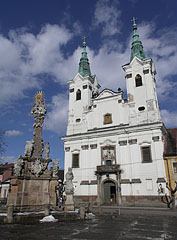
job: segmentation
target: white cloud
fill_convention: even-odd
[[[120,32],[120,28],[121,24],[120,23],[120,18],[121,12],[122,11],[118,10],[118,5],[119,1],[102,0],[98,0],[96,4],[94,14],[93,25],[95,28],[102,27],[102,35],[105,36],[111,36],[116,34]]]
[[[165,110],[161,110],[161,114],[163,122],[164,122],[166,127],[176,127],[177,123],[177,112],[172,112]]]
[[[13,137],[18,136],[24,134],[20,131],[16,130],[9,130],[5,132],[5,135],[8,137]]]
[[[7,163],[5,162],[11,163],[15,162],[17,158],[13,156],[1,156],[0,159],[1,163]]]
[[[45,129],[50,130],[51,130],[58,133],[61,132],[65,133],[66,128],[67,124],[68,112],[68,98],[67,94],[60,94],[52,97],[52,102],[49,107],[50,109],[51,107],[51,111],[48,111],[45,121]]]
[[[68,80],[72,79],[77,72],[82,49],[79,46],[70,56],[64,55],[63,48],[74,35],[64,26],[52,25],[48,24],[42,28],[39,34],[35,35],[24,30],[10,31],[8,39],[0,34],[0,55],[4,57],[0,59],[0,103],[7,103],[20,97],[24,97],[24,91],[28,89],[41,87],[44,82],[40,75],[44,73],[53,77],[51,80],[63,84]],[[166,29],[160,32],[156,31],[155,25],[151,23],[145,23],[138,27],[138,32],[143,43],[146,56],[153,58],[157,69],[157,86],[158,94],[161,100],[168,99],[171,92],[174,94],[176,83],[170,78],[177,74],[177,70],[176,66],[177,60],[177,46],[175,29]],[[130,54],[131,37],[127,40],[127,46],[123,48],[121,43],[114,39],[103,43],[96,53],[90,46],[87,49],[92,74],[96,74],[99,82],[103,88],[109,88],[116,90],[120,87],[125,90],[125,74],[121,66],[129,62]],[[63,126],[67,124],[68,99],[66,94],[60,94],[53,97],[51,105],[51,110],[47,115],[45,128],[58,132],[63,130]],[[104,26],[103,28],[109,36],[113,35],[119,31],[118,24],[120,13],[114,13],[114,1],[111,5],[107,0],[97,2],[95,13],[95,21],[96,26]],[[111,28],[113,26],[118,30],[105,30],[109,27],[109,22],[112,22]],[[77,34],[81,29],[80,25],[76,24],[72,27],[78,29]],[[107,14],[101,15],[96,13],[99,9]]]
[[[43,27],[40,33],[36,36],[30,33],[18,30],[10,31],[9,38],[5,38],[4,36],[0,35],[0,55],[3,56],[0,60],[0,100],[1,104],[6,103],[10,101],[23,96],[24,90],[32,88],[39,88],[43,81],[40,76],[40,75],[44,73],[52,75],[54,79],[63,83],[67,80],[60,77],[59,70],[56,66],[60,65],[63,62],[64,58],[61,48],[71,39],[72,35],[64,26],[52,25],[47,24],[47,25]]]

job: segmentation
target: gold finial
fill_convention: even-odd
[[[41,91],[37,92],[37,94],[35,96],[35,100],[38,102],[42,100],[43,96],[43,95],[42,91]]]

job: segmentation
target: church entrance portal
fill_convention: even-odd
[[[115,204],[116,202],[116,186],[114,182],[112,181],[107,181],[105,182],[104,183],[104,203],[107,204]]]

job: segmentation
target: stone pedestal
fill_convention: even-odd
[[[70,211],[74,211],[74,205],[73,194],[67,194],[66,197],[65,206],[65,210]]]
[[[38,178],[34,177],[26,178],[21,177],[17,178],[12,178],[11,181],[11,191],[8,195],[7,206],[11,206],[13,205],[15,210],[20,211],[37,211],[44,210],[44,206],[51,206],[56,207],[56,201],[57,203],[55,188],[57,187],[58,183],[58,182],[56,178],[48,177]]]
[[[8,206],[7,214],[6,223],[12,223],[13,221],[13,212],[14,208],[12,204],[11,206]]]
[[[85,219],[85,206],[84,205],[80,205],[80,219]]]
[[[44,204],[44,214],[45,216],[49,216],[50,210],[50,206],[46,204],[45,206]]]

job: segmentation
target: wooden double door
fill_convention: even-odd
[[[109,205],[112,204],[116,204],[116,184],[112,181],[108,181],[104,182],[104,203],[108,205],[109,203]]]

